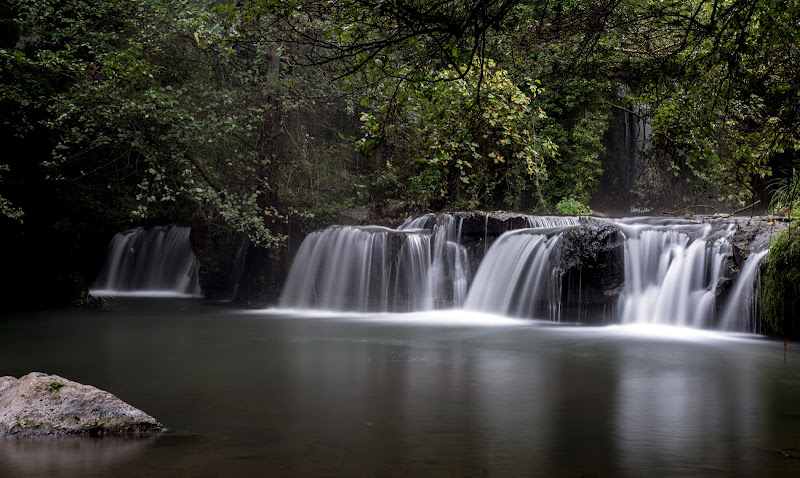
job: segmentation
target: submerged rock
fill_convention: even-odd
[[[57,376],[34,372],[17,379],[9,376],[0,377],[0,436],[29,436],[82,434],[87,435],[151,434],[163,431],[164,427],[154,418],[126,403],[110,393]]]

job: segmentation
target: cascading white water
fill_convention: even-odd
[[[758,269],[762,259],[768,254],[767,250],[752,253],[748,256],[742,269],[739,277],[731,293],[730,298],[723,311],[720,326],[722,330],[746,331],[756,333],[757,329],[756,321],[757,315],[757,299],[760,286],[760,277]]]
[[[280,301],[281,307],[306,308],[310,307],[334,310],[363,311],[395,311],[420,310],[430,307],[430,295],[426,280],[430,262],[430,237],[424,233],[399,231],[381,227],[357,227],[341,226],[314,232],[305,239],[297,253],[294,265],[291,269]]]
[[[105,262],[90,288],[90,293],[96,296],[135,294],[150,295],[201,295],[198,280],[198,262],[191,249],[189,241],[190,228],[171,225],[154,227],[149,229],[137,228],[117,233],[111,240],[107,249]]]
[[[297,308],[318,308],[347,311],[412,311],[459,306],[465,298],[468,284],[468,265],[466,251],[459,243],[459,221],[451,215],[442,214],[436,217],[429,215],[409,220],[396,230],[380,227],[336,226],[313,233],[306,238],[298,251],[279,302],[282,307]]]
[[[311,234],[302,244],[281,297],[282,307],[303,308],[311,307],[349,311],[412,311],[457,307],[518,317],[561,320],[562,309],[574,313],[595,303],[609,311],[602,321],[658,324],[732,330],[752,330],[753,282],[762,253],[752,254],[729,294],[729,304],[719,303],[719,291],[727,287],[725,275],[733,250],[730,240],[736,223],[722,221],[711,223],[659,218],[606,219],[570,217],[525,217],[525,224],[533,227],[504,232],[487,248],[490,238],[490,217],[485,218],[484,231],[475,232],[474,216],[470,220],[469,250],[462,243],[463,214],[428,215],[407,220],[398,230],[376,227],[355,227],[337,226]],[[612,227],[624,241],[624,265],[616,252],[603,252],[609,274],[617,274],[608,288],[600,289],[597,277],[606,274],[589,255],[577,260],[575,255],[589,251],[594,232]],[[561,263],[565,231],[581,227],[579,235],[570,234],[569,247],[563,253],[568,265]],[[469,258],[475,259],[484,255],[471,282]],[[594,281],[584,305],[584,278]],[[583,277],[583,259],[595,270],[589,276]],[[612,239],[602,247],[613,248],[621,246]],[[580,316],[562,318],[569,321],[582,320]],[[499,216],[504,223],[511,218]]]
[[[408,234],[397,256],[392,277],[394,303],[394,310],[428,310],[433,308],[432,295],[428,279],[431,263],[430,237],[426,235],[414,234]]]
[[[715,228],[708,224],[659,220],[631,225],[631,220],[618,222],[626,236],[625,247],[625,286],[618,303],[619,321],[623,323],[646,323],[706,328],[714,326],[716,290],[723,273],[724,261],[732,253],[728,238],[732,233],[732,224]]]
[[[452,215],[443,214],[437,217],[437,222],[433,230],[433,260],[427,276],[434,308],[457,307],[461,306],[466,298],[469,279],[468,261],[466,249],[460,245],[461,226],[463,219],[456,220]]]
[[[564,216],[529,216],[526,218],[527,228],[554,228],[578,225],[580,222],[580,217]]]
[[[468,309],[519,317],[546,318],[552,320],[559,320],[561,287],[560,274],[557,262],[557,255],[564,228],[552,229],[537,229],[515,230],[502,234],[489,250],[476,275],[464,305],[464,309]]]
[[[398,230],[414,230],[429,229],[431,225],[435,220],[435,214],[426,214],[420,216],[407,218],[398,228]]]

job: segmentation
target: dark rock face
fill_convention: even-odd
[[[609,223],[587,219],[580,225],[563,232],[560,267],[563,271],[561,292],[563,316],[580,318],[580,322],[610,322],[614,319],[617,300],[623,288],[625,278],[624,255],[624,236],[617,227]]]
[[[156,419],[124,402],[112,394],[87,385],[80,384],[56,375],[33,372],[18,379],[8,376],[0,377],[0,436],[87,435],[101,435],[148,434],[161,432],[165,429]]]
[[[198,272],[199,283],[205,297],[212,300],[230,300],[235,295],[240,277],[244,266],[246,251],[249,241],[246,235],[206,223],[202,223],[191,226],[190,239],[191,247],[200,264]]]
[[[387,200],[381,207],[381,213],[383,217],[395,219],[403,219],[409,206],[405,201],[397,200]]]
[[[373,211],[364,206],[356,206],[341,212],[335,216],[334,223],[341,225],[366,225],[371,223],[371,221],[375,219]]]
[[[295,222],[276,222],[271,225],[272,234],[285,236],[286,240],[281,247],[274,249],[269,249],[248,241],[246,245],[245,258],[239,277],[237,289],[233,302],[239,305],[250,307],[263,307],[269,304],[277,303],[282,288],[286,279],[291,262],[300,245],[308,232],[302,224]]]
[[[528,227],[526,215],[516,213],[494,212],[473,211],[471,212],[457,212],[451,213],[460,224],[460,243],[467,251],[470,273],[473,278],[487,250],[497,238],[505,232],[516,229]]]

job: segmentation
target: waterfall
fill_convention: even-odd
[[[402,225],[398,227],[398,230],[409,230],[426,229],[430,229],[433,222],[435,222],[435,214],[426,214],[416,217],[410,217],[405,220]]]
[[[430,308],[430,293],[427,281],[427,275],[430,268],[430,237],[425,233],[400,231],[381,227],[336,226],[312,233],[302,243],[288,277],[280,302],[283,307],[306,308],[317,308],[348,311],[409,311]]]
[[[394,310],[428,310],[433,308],[432,295],[428,279],[431,263],[430,237],[426,235],[406,234],[404,242],[398,254],[394,273],[392,277],[393,281]]]
[[[433,230],[433,260],[428,276],[429,287],[433,295],[432,299],[435,308],[442,308],[462,305],[466,297],[469,278],[467,254],[466,249],[460,245],[462,217],[458,221],[451,215],[444,214],[437,217],[437,222]]]
[[[768,250],[751,253],[746,260],[727,304],[723,312],[720,326],[721,330],[731,330],[753,332],[757,332],[757,309],[758,294],[760,290],[760,277],[758,269],[762,259],[768,254]]]
[[[563,229],[537,229],[512,230],[500,236],[490,249],[477,273],[463,308],[518,317],[546,318],[559,321],[561,287],[558,255]]]
[[[438,216],[428,215],[408,220],[397,229],[371,226],[334,226],[311,234],[304,241],[298,251],[280,299],[280,306],[294,308],[317,308],[346,311],[412,311],[457,306],[461,304],[466,296],[469,275],[466,251],[459,243],[459,221],[451,215],[443,214]]]
[[[619,299],[619,323],[645,323],[710,328],[715,325],[715,312],[717,287],[723,276],[725,259],[731,255],[731,246],[728,240],[733,231],[731,223],[722,227],[684,221],[647,219],[619,221],[625,236],[625,287]],[[630,225],[634,221],[639,224]]]
[[[580,218],[569,216],[529,216],[526,218],[527,228],[554,228],[578,225],[580,222]]]
[[[335,226],[310,234],[300,247],[279,303],[287,308],[319,308],[346,311],[376,311],[397,312],[455,308],[555,321],[637,323],[753,331],[757,270],[764,253],[752,253],[739,276],[731,282],[733,248],[731,239],[737,227],[734,221],[705,222],[665,218],[608,219],[575,217],[540,217],[506,213],[457,213],[419,216],[407,220],[397,229],[373,226]]]
[[[149,229],[137,228],[117,233],[111,240],[107,249],[105,261],[90,288],[92,294],[98,296],[110,295],[141,294],[166,294],[201,295],[198,283],[198,262],[193,253],[189,241],[190,228],[171,225],[154,227]]]

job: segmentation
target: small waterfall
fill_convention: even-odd
[[[502,234],[489,250],[478,271],[463,308],[518,317],[545,318],[556,321],[560,320],[561,273],[558,262],[558,253],[564,228],[515,230]]]
[[[722,278],[725,259],[731,255],[731,247],[727,237],[732,233],[732,225],[714,229],[710,224],[656,220],[630,227],[624,222],[620,223],[627,237],[625,244],[625,287],[619,299],[619,321],[623,323],[645,323],[710,328],[714,326],[714,315],[717,286]]]
[[[528,216],[526,220],[528,228],[554,228],[578,225],[581,219],[579,217],[567,216]]]
[[[720,326],[722,330],[746,331],[756,333],[757,329],[758,295],[760,288],[760,276],[758,272],[761,261],[768,253],[768,249],[751,254],[747,258],[730,296],[730,298],[723,311]]]
[[[459,244],[460,221],[451,215],[443,214],[437,216],[427,215],[408,220],[396,230],[381,227],[335,226],[311,234],[302,243],[291,269],[280,300],[281,307],[300,308],[319,308],[344,311],[412,311],[459,306],[466,296],[469,276],[466,249]]]
[[[298,251],[280,300],[281,307],[310,308],[349,311],[406,311],[430,308],[430,293],[427,284],[427,275],[430,268],[430,238],[427,234],[401,231],[380,227],[333,226],[327,229],[314,232],[305,239]]]
[[[457,221],[452,215],[442,214],[437,217],[437,222],[433,230],[433,260],[428,276],[434,308],[457,307],[462,305],[466,297],[469,279],[469,273],[467,251],[460,243],[462,217]]]
[[[402,225],[398,227],[398,230],[409,230],[426,229],[430,229],[432,224],[435,220],[435,214],[426,214],[416,217],[410,217],[405,220]]]
[[[136,228],[117,233],[111,240],[107,249],[105,262],[90,288],[90,292],[95,296],[114,295],[123,295],[127,293],[201,295],[198,283],[198,262],[193,253],[189,241],[190,228],[172,225],[151,228],[150,229]]]
[[[432,295],[429,284],[428,277],[431,266],[431,258],[430,237],[426,235],[406,234],[406,239],[399,251],[393,276],[393,294],[395,303],[392,310],[428,310],[433,308]]]

